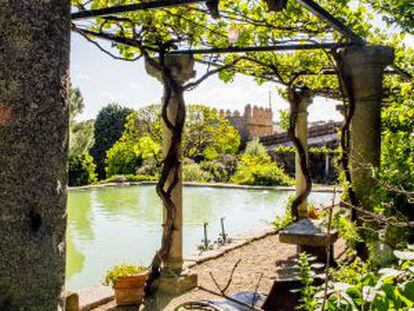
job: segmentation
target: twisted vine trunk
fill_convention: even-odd
[[[349,163],[350,143],[351,135],[350,126],[354,112],[355,108],[355,100],[354,91],[352,85],[352,78],[348,75],[347,75],[343,69],[343,63],[340,57],[335,53],[335,58],[337,63],[338,71],[338,76],[339,84],[342,90],[342,94],[346,95],[348,102],[348,106],[344,100],[345,114],[345,118],[341,130],[340,147],[341,145],[342,152],[340,160],[345,175],[345,179],[350,202],[352,206],[358,206],[359,204],[354,190],[352,186],[352,179],[350,171]],[[357,216],[357,210],[352,207],[351,214],[351,221],[356,222],[358,217]]]
[[[301,94],[296,91],[292,88],[290,88],[288,97],[290,105],[290,118],[289,122],[288,135],[294,145],[299,156],[299,161],[301,170],[303,175],[305,179],[305,187],[296,197],[292,203],[291,207],[291,211],[294,221],[299,221],[299,206],[306,201],[311,191],[312,185],[312,181],[310,173],[308,166],[307,154],[305,148],[298,137],[296,135],[296,126],[300,103],[303,98]]]
[[[30,310],[55,311],[64,307],[61,296],[64,287],[65,273],[65,252],[67,163],[68,129],[69,120],[68,111],[70,24],[70,1],[21,0],[7,1],[2,0],[0,6],[0,187],[0,310]]]
[[[159,65],[164,86],[164,95],[162,105],[161,117],[165,127],[165,131],[164,135],[169,138],[168,148],[163,161],[160,179],[156,187],[157,193],[163,201],[165,211],[161,247],[156,253],[151,263],[149,276],[145,288],[145,295],[147,297],[154,293],[154,282],[160,277],[163,263],[170,261],[173,236],[176,229],[174,226],[176,222],[177,212],[177,207],[172,197],[175,191],[181,191],[177,186],[180,180],[181,170],[181,148],[182,134],[185,121],[185,105],[183,97],[183,90],[181,85],[175,81],[171,73],[164,63],[164,58],[160,57]],[[172,102],[176,103],[176,108],[170,107]],[[154,60],[150,60],[155,67]],[[176,271],[170,271],[173,275]]]

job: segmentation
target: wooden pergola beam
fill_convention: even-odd
[[[313,44],[286,44],[263,46],[259,46],[239,47],[235,46],[224,48],[216,48],[196,49],[180,50],[170,51],[168,54],[178,55],[183,54],[220,54],[233,53],[256,52],[272,52],[283,51],[306,50],[329,49],[335,49],[354,45],[351,43],[315,43]]]
[[[308,10],[313,14],[323,20],[329,25],[335,29],[355,43],[361,45],[365,45],[365,41],[355,33],[348,27],[342,22],[331,14],[318,4],[312,0],[296,0],[297,2]]]
[[[123,13],[143,10],[147,10],[161,8],[171,7],[185,5],[195,3],[202,3],[207,1],[205,0],[156,0],[158,1],[145,2],[133,4],[125,5],[114,6],[100,9],[92,10],[88,10],[76,12],[71,14],[71,20],[78,20],[96,17],[101,17],[110,15]]]
[[[283,51],[304,50],[333,49],[342,48],[355,45],[351,43],[316,43],[312,44],[286,44],[263,46],[235,47],[237,46],[221,48],[192,49],[167,51],[167,54],[172,55],[191,54],[189,55],[202,54],[220,54],[254,52],[272,52]],[[109,33],[97,32],[79,28],[73,28],[75,31],[94,36],[98,38],[133,47],[139,47],[138,42],[134,39],[122,37]],[[160,52],[156,48],[146,46],[145,48],[156,52]]]

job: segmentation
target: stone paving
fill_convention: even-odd
[[[287,265],[296,255],[296,246],[281,243],[277,234],[273,234],[252,242],[233,250],[229,251],[222,256],[196,265],[192,268],[192,272],[197,273],[199,280],[198,285],[217,292],[217,289],[210,275],[212,274],[220,285],[224,286],[236,262],[240,259],[242,259],[234,274],[232,282],[227,291],[228,294],[233,294],[240,291],[250,290],[254,290],[257,285],[259,278],[262,277],[258,286],[258,291],[265,293],[269,292],[274,280],[280,278],[291,276],[292,271]],[[211,299],[215,300],[222,299],[200,289],[196,289],[185,294],[170,300],[166,299],[157,307],[146,307],[142,306],[139,310],[148,310],[152,311],[161,310],[172,311],[177,306],[184,302],[206,299]],[[97,311],[122,311],[137,310],[137,308],[122,308],[116,307],[113,301],[92,310]],[[336,248],[336,254],[340,254],[343,250],[344,246],[342,241],[338,241]]]

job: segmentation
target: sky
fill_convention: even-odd
[[[100,109],[109,103],[115,102],[121,105],[135,109],[154,103],[159,103],[162,97],[162,87],[160,83],[145,72],[143,60],[132,62],[114,60],[77,34],[72,33],[71,62],[72,86],[80,88],[85,101],[85,109],[79,119],[84,120],[95,118]],[[238,75],[232,83],[225,83],[219,80],[216,75],[203,82],[195,89],[185,93],[185,100],[187,104],[202,104],[217,108],[243,111],[245,105],[249,104],[261,107],[269,107],[269,91],[271,95],[271,106],[274,113],[274,120],[277,121],[279,117],[278,111],[289,108],[288,103],[280,97],[274,83],[266,83],[258,86],[252,77]],[[317,97],[309,108],[309,121],[330,120],[338,121],[342,119],[340,114],[334,109],[337,102]],[[205,66],[196,64],[197,77],[206,72]]]

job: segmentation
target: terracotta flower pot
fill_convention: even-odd
[[[143,272],[133,276],[120,277],[115,283],[113,287],[115,292],[115,298],[117,306],[134,305],[140,305],[144,296],[144,288],[146,280],[147,280],[148,272]]]

